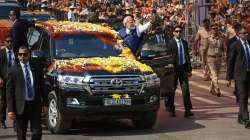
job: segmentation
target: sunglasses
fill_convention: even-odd
[[[248,32],[240,32],[242,33],[238,33],[241,34],[248,34]]]
[[[12,43],[14,41],[10,40],[6,40],[7,43]]]
[[[183,32],[180,30],[175,30],[174,32],[179,33]]]
[[[24,57],[28,56],[28,53],[18,53],[18,56],[24,56]]]

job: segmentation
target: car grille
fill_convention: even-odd
[[[64,88],[75,89],[82,91],[85,91],[84,86],[79,84],[66,84],[64,87]]]
[[[111,94],[118,93],[116,94],[123,93],[140,93],[141,89],[142,91],[143,83],[144,83],[141,77],[137,75],[121,75],[123,76],[118,75],[114,75],[108,76],[108,75],[106,76],[91,76],[91,78],[89,82],[89,86],[92,93],[95,94]]]

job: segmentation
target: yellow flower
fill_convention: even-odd
[[[131,97],[127,94],[123,94],[123,98],[128,99]]]
[[[120,56],[125,57],[129,59],[136,60],[135,56],[133,54],[129,48],[125,47],[122,49],[122,54],[121,52]]]
[[[113,99],[120,99],[121,97],[121,95],[117,94],[113,94],[111,95]]]
[[[46,27],[46,26],[51,28],[52,27],[54,32],[64,32],[75,31],[92,32],[97,32],[111,34],[114,38],[118,38],[118,33],[110,27],[108,26],[104,26],[96,24],[88,23],[79,22],[61,21],[49,20],[51,21],[41,22],[36,23],[36,26],[39,26]]]
[[[123,57],[117,57],[101,58],[95,57],[97,58],[81,58],[70,60],[57,60],[56,64],[58,64],[59,68],[80,68],[88,66],[96,66],[111,73],[116,73],[125,72],[132,68],[135,70],[138,70],[142,72],[143,73],[153,73],[153,72],[152,68],[135,60],[128,59]]]

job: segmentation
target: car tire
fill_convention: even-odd
[[[147,111],[149,112],[145,112],[139,115],[137,118],[133,119],[132,120],[132,121],[134,125],[137,129],[151,129],[154,125],[157,119],[157,111]]]
[[[47,120],[48,129],[49,129],[51,133],[60,134],[64,133],[69,129],[71,125],[71,121],[65,119],[65,118],[61,112],[60,111],[58,107],[58,103],[56,95],[55,95],[54,92],[50,93],[48,97],[49,99],[49,107],[48,111]]]

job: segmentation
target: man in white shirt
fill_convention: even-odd
[[[30,53],[28,47],[24,46],[21,46],[18,51],[18,58],[20,63],[10,68],[8,72],[8,76],[6,86],[7,105],[8,111],[8,117],[12,120],[16,119],[17,137],[18,140],[22,140],[26,139],[26,135],[28,124],[30,122],[31,138],[33,140],[41,140],[42,135],[41,118],[41,114],[42,106],[46,101],[46,96],[44,91],[43,93],[44,85],[44,80],[43,73],[41,67],[34,63],[30,63]]]
[[[168,47],[170,47],[171,48],[174,60],[174,64],[175,78],[174,77],[175,88],[173,89],[177,90],[178,81],[179,81],[182,92],[183,99],[184,105],[185,110],[184,117],[189,117],[195,115],[190,111],[192,110],[192,106],[190,94],[189,85],[189,79],[192,75],[192,70],[189,52],[188,49],[188,43],[182,37],[182,27],[177,25],[174,29],[173,33],[174,37],[168,42]],[[168,98],[168,104],[167,108],[170,113],[171,118],[176,116],[175,111],[175,107],[174,103],[175,99],[175,91],[173,92],[174,93],[169,93]]]
[[[69,8],[69,10],[67,16],[69,21],[76,21],[76,19],[74,11],[76,7],[73,5],[72,4]]]
[[[2,50],[0,50],[0,124],[1,122],[0,127],[4,129],[6,128],[5,120],[6,122],[6,111],[7,107],[6,100],[6,89],[7,73],[10,67],[14,66],[16,62],[15,57],[16,59],[13,49],[13,41],[11,36],[9,35],[8,35],[5,41],[5,46],[6,48]]]
[[[248,106],[248,100],[250,93],[250,45],[247,39],[247,31],[245,26],[241,25],[236,31],[239,38],[238,40],[234,42],[230,48],[228,60],[227,73],[228,86],[230,86],[232,80],[235,80],[237,89],[237,94],[239,97],[239,102],[238,121],[239,123],[245,125],[245,129],[246,128],[250,129],[250,124]]]

